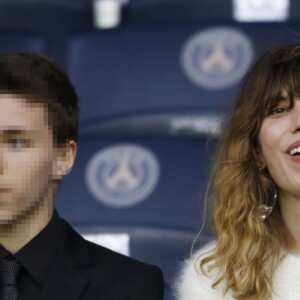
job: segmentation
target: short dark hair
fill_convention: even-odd
[[[54,145],[59,147],[64,144],[69,140],[77,141],[78,137],[78,121],[79,115],[78,98],[74,88],[65,72],[53,61],[44,55],[33,53],[14,52],[16,53],[8,53],[0,56],[0,94],[6,93],[24,96],[27,101],[34,103],[41,103],[47,111],[48,121],[48,125],[53,133],[53,139]]]

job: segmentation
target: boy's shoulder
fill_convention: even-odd
[[[73,270],[81,276],[85,281],[89,283],[86,292],[89,295],[98,295],[100,300],[101,296],[105,299],[129,299],[128,296],[135,296],[139,299],[156,299],[158,300],[163,299],[163,276],[161,271],[158,267],[138,261],[130,257],[115,252],[86,240],[70,226],[67,222],[62,221],[63,233],[60,248],[57,254],[60,262],[68,261],[69,274]],[[57,265],[56,270],[61,270],[61,267]]]

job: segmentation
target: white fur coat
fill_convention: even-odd
[[[175,284],[176,300],[234,300],[232,294],[228,293],[224,296],[224,283],[219,284],[215,289],[211,287],[218,274],[216,269],[209,273],[209,277],[205,276],[200,270],[199,265],[201,256],[214,248],[215,243],[210,243],[198,251],[190,258],[185,262]],[[274,292],[271,300],[296,300],[300,299],[300,256],[289,254],[278,267],[273,277],[273,288]]]
[[[182,269],[179,275],[175,284],[175,291],[177,300],[221,300],[219,299],[233,300],[232,296],[228,295],[224,296],[223,293],[224,285],[220,284],[213,290],[211,286],[219,273],[215,270],[211,272],[209,277],[208,277],[202,273],[199,266],[200,264],[200,259],[206,254],[213,249],[215,243],[211,242],[201,249],[197,251],[194,255],[184,262]]]

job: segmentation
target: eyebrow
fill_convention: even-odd
[[[34,130],[21,128],[13,127],[12,128],[4,129],[5,130],[0,130],[0,135],[2,132],[3,136],[21,135],[31,136],[36,134],[36,131]]]

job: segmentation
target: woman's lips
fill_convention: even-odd
[[[289,158],[293,161],[297,163],[300,163],[300,155],[296,155],[294,156],[289,155]]]

